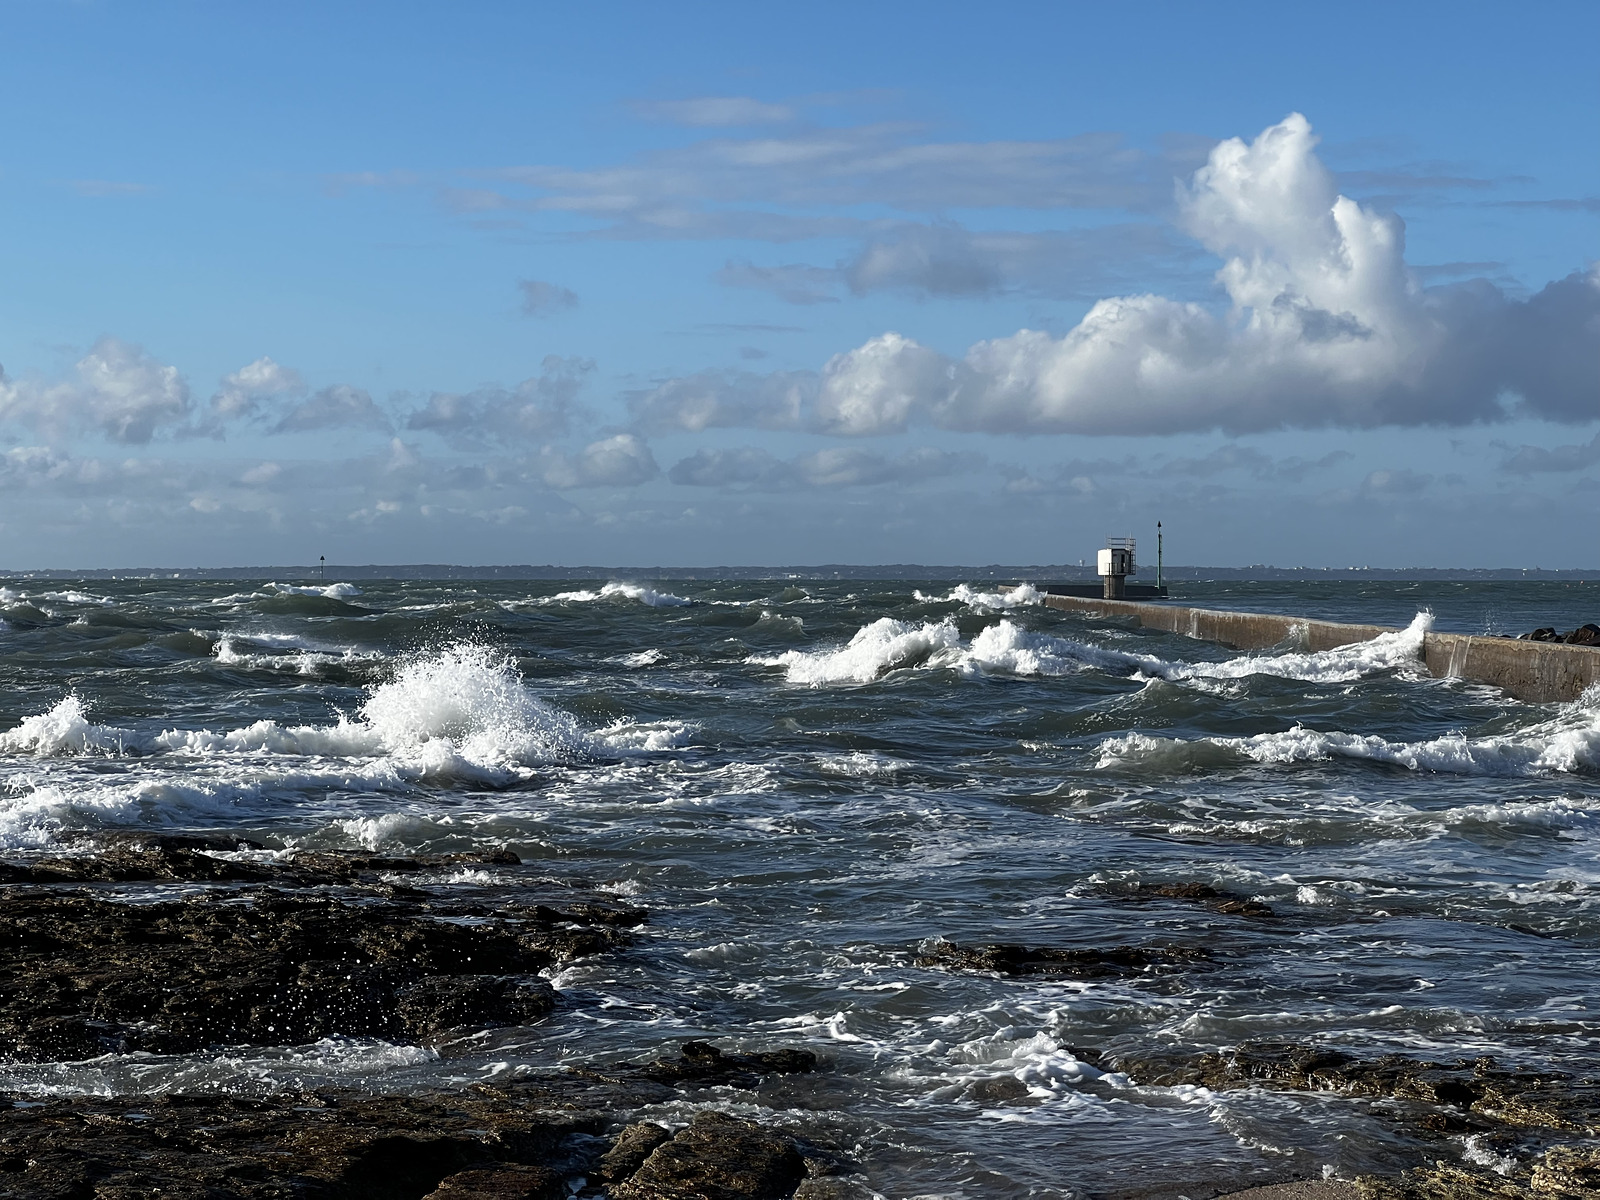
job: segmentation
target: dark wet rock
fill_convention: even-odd
[[[520,1165],[503,1165],[493,1168],[468,1170],[445,1178],[424,1200],[563,1200],[568,1194],[566,1183],[560,1174],[545,1168]]]
[[[532,1024],[547,1015],[555,1005],[555,993],[547,981],[531,976],[429,975],[401,988],[397,993],[396,1016],[405,1029],[423,1040],[432,1040],[452,1030],[475,1030]]]
[[[337,1090],[244,1097],[235,1095],[90,1097],[42,1101],[0,1097],[0,1200],[118,1200],[158,1196],[177,1200],[552,1200],[569,1195],[582,1178],[602,1180],[614,1197],[726,1200],[790,1196],[802,1179],[851,1169],[846,1161],[773,1129],[709,1112],[675,1134],[644,1121],[619,1127],[619,1118],[680,1094],[645,1075],[603,1080],[576,1071],[557,1071],[505,1083],[425,1095],[377,1096]]]
[[[1206,963],[1211,955],[1201,947],[1124,946],[1096,949],[1031,948],[1014,944],[993,944],[964,946],[942,941],[935,943],[916,959],[918,965],[990,972],[1013,976],[1036,975],[1083,979],[1165,972]]]
[[[171,836],[147,839],[117,839],[101,853],[44,856],[19,863],[0,862],[0,883],[25,883],[46,884],[79,882],[268,881],[275,874],[270,866],[215,857],[215,852],[260,849],[252,843],[203,837]]]
[[[448,1030],[527,1024],[550,1012],[555,994],[537,974],[543,968],[622,945],[634,911],[594,905],[568,909],[511,900],[458,904],[420,894],[417,899],[295,894],[272,888],[204,892],[183,900],[129,904],[83,891],[0,889],[0,943],[9,951],[0,963],[0,1053],[29,1061],[81,1059],[108,1052],[187,1053],[219,1045],[303,1043],[334,1035],[379,1037],[400,1042],[432,1041]]]
[[[120,830],[116,831],[76,831],[62,835],[62,842],[81,851],[0,862],[0,883],[43,885],[106,882],[256,882],[284,888],[344,886],[394,888],[400,879],[414,878],[421,887],[440,874],[470,868],[501,868],[492,882],[504,887],[572,890],[579,885],[511,870],[523,866],[519,857],[509,850],[411,857],[395,857],[361,853],[295,850],[267,859],[220,856],[264,849],[257,843],[231,836],[175,835]],[[584,902],[579,917],[586,922],[631,926],[644,922],[645,913],[608,895]],[[559,905],[564,912],[575,912],[570,900]]]
[[[625,1127],[617,1134],[610,1149],[600,1158],[596,1173],[601,1180],[612,1182],[625,1180],[632,1176],[656,1148],[673,1135],[663,1126],[650,1122],[639,1122]]]
[[[1198,905],[1222,914],[1258,918],[1270,918],[1277,915],[1267,904],[1236,893],[1229,892],[1203,883],[1190,882],[1186,883],[1147,884],[1141,883],[1104,885],[1100,893],[1112,898],[1138,903],[1162,900],[1171,900]]]
[[[793,1139],[754,1123],[715,1112],[700,1112],[688,1126],[654,1149],[630,1178],[609,1188],[611,1200],[786,1200],[807,1177],[805,1160]]]
[[[1365,1200],[1565,1200],[1569,1197],[1600,1195],[1600,1148],[1545,1144],[1550,1135],[1600,1137],[1600,1081],[1578,1079],[1564,1072],[1501,1068],[1492,1057],[1435,1061],[1392,1055],[1363,1059],[1340,1050],[1290,1042],[1254,1042],[1229,1051],[1194,1055],[1121,1056],[1115,1065],[1140,1084],[1160,1086],[1195,1085],[1218,1090],[1252,1085],[1326,1091],[1381,1101],[1383,1118],[1423,1139],[1470,1135],[1509,1163],[1530,1160],[1538,1149],[1545,1151],[1537,1166],[1509,1176],[1473,1164],[1439,1162],[1392,1179],[1365,1178],[1359,1182]]]
[[[1363,1177],[1356,1182],[1362,1200],[1589,1200],[1600,1195],[1600,1148],[1560,1145],[1548,1149],[1537,1162],[1505,1174],[1472,1164],[1439,1162],[1407,1171],[1397,1178]]]
[[[677,1059],[657,1059],[638,1068],[638,1072],[647,1078],[674,1085],[699,1087],[728,1086],[748,1087],[765,1075],[809,1073],[817,1068],[817,1057],[809,1051],[789,1048],[769,1052],[739,1053],[725,1052],[705,1041],[693,1040],[683,1043]]]
[[[1580,626],[1564,635],[1553,627],[1542,627],[1518,636],[1520,640],[1560,643],[1589,646],[1600,646],[1600,625],[1591,622]]]
[[[1449,1107],[1494,1124],[1600,1134],[1600,1081],[1578,1080],[1565,1073],[1500,1068],[1492,1057],[1442,1062],[1390,1055],[1365,1060],[1339,1050],[1297,1043],[1263,1041],[1244,1044],[1234,1050],[1189,1056],[1119,1056],[1116,1066],[1140,1083],[1164,1086],[1191,1084],[1216,1089],[1262,1084],[1304,1090],[1322,1090],[1369,1097],[1386,1097]]]
[[[1029,1094],[1029,1087],[1014,1075],[1003,1075],[977,1081],[970,1086],[967,1093],[973,1100],[1001,1102],[1019,1099]]]
[[[1364,1177],[1357,1182],[1363,1200],[1564,1200],[1600,1196],[1600,1147],[1551,1143],[1552,1138],[1600,1137],[1600,1081],[1579,1079],[1565,1072],[1502,1068],[1492,1057],[1435,1061],[1391,1055],[1365,1059],[1336,1049],[1290,1042],[1255,1042],[1224,1052],[1190,1055],[1121,1056],[1115,1065],[1141,1084],[1163,1086],[1187,1084],[1219,1089],[1259,1086],[1335,1092],[1375,1100],[1374,1115],[1424,1141],[1471,1137],[1477,1148],[1499,1157],[1501,1170],[1464,1161],[1438,1161],[1391,1178]]]
[[[11,1200],[76,1200],[80,1197],[169,1197],[184,1200],[420,1200],[465,1171],[517,1177],[530,1183],[565,1177],[558,1168],[575,1147],[575,1135],[598,1132],[605,1120],[596,1113],[579,1120],[552,1119],[528,1105],[471,1092],[450,1096],[370,1097],[338,1092],[294,1094],[253,1099],[226,1096],[86,1098],[0,1109],[0,1198]]]

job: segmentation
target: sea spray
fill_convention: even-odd
[[[1129,677],[1179,682],[1267,675],[1318,683],[1348,682],[1379,673],[1415,667],[1432,616],[1419,612],[1408,628],[1367,641],[1326,651],[1244,656],[1216,663],[1172,661],[1027,630],[1008,618],[983,629],[964,645],[954,621],[911,623],[885,617],[860,628],[843,647],[813,651],[794,650],[772,656],[749,656],[748,663],[784,667],[789,682],[811,686],[869,683],[893,671],[911,668],[948,669],[971,675],[1061,676],[1089,669]]]

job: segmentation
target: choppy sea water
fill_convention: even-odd
[[[1421,673],[1413,661],[1425,626],[1493,633],[1600,617],[1596,584],[1183,584],[1183,601],[1404,626],[1378,643],[1312,655],[1292,646],[1254,654],[1050,609],[984,585],[885,583],[384,583],[11,580],[0,592],[0,847],[12,859],[58,848],[63,831],[129,827],[233,832],[275,848],[361,847],[402,854],[508,847],[547,874],[609,884],[651,910],[635,947],[560,972],[566,1002],[541,1026],[493,1034],[464,1056],[355,1040],[190,1057],[110,1056],[84,1063],[0,1065],[0,1089],[56,1094],[345,1085],[390,1090],[502,1078],[524,1069],[640,1058],[680,1039],[708,1035],[728,1047],[810,1046],[830,1070],[786,1084],[781,1112],[730,1095],[736,1112],[791,1122],[851,1148],[885,1197],[1056,1197],[1117,1188],[1397,1170],[1423,1153],[1356,1100],[1279,1092],[1161,1088],[1091,1066],[1079,1054],[1206,1050],[1260,1037],[1314,1040],[1360,1053],[1465,1056],[1600,1075],[1600,697],[1541,707]],[[915,963],[934,939],[1092,948],[1132,944],[1205,946],[1214,956],[1206,971],[1078,982],[959,974]],[[1116,886],[1201,882],[1270,903],[1279,919],[1252,922],[1179,902],[1126,903]],[[463,869],[459,888],[494,877]]]

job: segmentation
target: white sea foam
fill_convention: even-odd
[[[611,748],[605,736],[585,733],[573,717],[544,703],[528,690],[514,664],[485,647],[461,644],[401,661],[390,681],[377,686],[355,716],[343,715],[332,725],[285,726],[267,719],[234,730],[168,729],[152,735],[90,722],[80,698],[70,694],[50,709],[0,734],[0,752],[45,757],[88,754],[177,755],[208,757],[245,754],[352,759],[381,757],[406,778],[450,773],[457,768],[497,771],[576,760]],[[651,739],[635,732],[624,733],[616,726],[618,744]]]
[[[845,647],[822,651],[790,651],[771,657],[754,656],[746,661],[785,668],[790,682],[815,686],[827,684],[868,683],[893,670],[918,666],[955,666],[961,658],[960,636],[953,621],[916,625],[885,617],[859,629]]]
[[[304,677],[316,677],[331,665],[346,668],[375,664],[384,657],[376,652],[362,652],[352,648],[336,650],[312,647],[290,637],[266,634],[252,634],[247,637],[224,636],[213,649],[213,655],[219,664],[251,670],[263,670],[293,674]],[[261,653],[251,647],[252,643],[267,643],[262,648],[278,652]]]
[[[89,721],[84,705],[78,696],[69,694],[48,711],[25,719],[16,728],[0,733],[0,753],[33,755],[47,757],[71,754],[122,754],[135,741],[132,731],[109,726],[96,725]]]
[[[1028,582],[1004,591],[984,592],[964,583],[957,585],[947,596],[939,597],[924,593],[919,590],[914,592],[915,600],[926,603],[963,603],[980,611],[1004,610],[1041,604],[1045,595]]]
[[[1324,683],[1350,681],[1384,671],[1400,669],[1416,661],[1432,616],[1420,612],[1410,627],[1361,643],[1321,652],[1245,656],[1221,662],[1171,662],[1156,656],[1117,650],[1024,629],[1009,618],[983,629],[965,646],[953,620],[915,624],[884,617],[861,628],[844,647],[813,651],[792,650],[775,656],[752,656],[747,662],[785,668],[789,682],[813,686],[870,682],[894,670],[916,667],[954,669],[967,674],[1005,674],[1023,676],[1060,676],[1090,669],[1126,676],[1184,682],[1266,675]]]
[[[572,603],[585,603],[608,599],[624,599],[631,600],[653,607],[679,607],[695,604],[695,600],[633,584],[618,582],[609,582],[598,590],[580,590],[560,593],[537,602],[541,604]]]
[[[1433,625],[1433,615],[1428,612],[1419,612],[1406,629],[1382,634],[1369,640],[1318,652],[1293,652],[1275,655],[1248,655],[1217,663],[1168,664],[1167,668],[1153,673],[1170,680],[1193,678],[1240,678],[1252,675],[1269,675],[1322,683],[1353,681],[1382,671],[1414,667],[1419,670],[1424,638]]]
[[[223,1088],[230,1094],[267,1094],[316,1086],[360,1084],[371,1078],[438,1061],[438,1051],[371,1039],[327,1038],[312,1044],[295,1047],[238,1047],[207,1055],[110,1054],[77,1062],[23,1063],[0,1065],[0,1086],[8,1091],[43,1097],[140,1095],[149,1096]]]
[[[677,748],[690,740],[697,726],[682,721],[670,720],[651,722],[638,722],[626,720],[592,732],[590,736],[594,742],[615,754],[638,753],[654,753]]]
[[[1246,737],[1218,737],[1190,740],[1155,737],[1137,733],[1108,739],[1100,745],[1098,767],[1146,767],[1179,772],[1244,761],[1272,764],[1291,764],[1344,758],[1385,763],[1413,770],[1479,776],[1535,776],[1600,770],[1600,698],[1588,693],[1582,700],[1561,706],[1555,716],[1514,731],[1476,738],[1459,732],[1416,742],[1395,742],[1379,736],[1316,730],[1298,724],[1289,730]]]
[[[847,754],[818,756],[818,766],[825,774],[850,778],[868,778],[891,777],[899,773],[906,764],[883,754],[873,752],[853,751]]]
[[[617,656],[607,660],[632,669],[639,669],[657,665],[667,661],[668,655],[660,649],[653,648],[647,650],[629,654]]]
[[[231,730],[169,728],[155,733],[93,723],[75,694],[0,734],[0,756],[12,756],[0,785],[0,847],[39,846],[63,826],[237,819],[241,806],[256,807],[273,797],[310,791],[405,792],[421,781],[507,788],[560,767],[660,753],[690,741],[697,727],[681,721],[619,722],[592,732],[530,692],[512,662],[484,647],[460,644],[400,662],[390,680],[374,688],[358,711],[329,724],[288,726],[268,719]],[[88,773],[69,765],[71,760],[101,755],[140,760],[127,773]]]
[[[74,590],[42,593],[42,599],[78,605],[111,606],[117,602],[109,598],[101,597]]]
[[[312,585],[306,586],[282,584],[273,581],[266,586],[270,591],[280,594],[311,595],[334,599],[345,599],[363,594],[359,588],[347,582],[342,582],[325,585]]]

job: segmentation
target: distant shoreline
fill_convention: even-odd
[[[991,565],[977,566],[906,564],[853,565],[837,564],[782,566],[669,566],[381,564],[328,564],[323,569],[315,565],[266,565],[262,566],[0,569],[0,579],[255,579],[426,580],[903,580],[985,579],[1034,582],[1095,579],[1093,567],[1074,564]],[[1173,565],[1163,568],[1163,580],[1188,582],[1495,581],[1600,581],[1600,569],[1365,567],[1323,568],[1258,565],[1239,567]],[[1145,563],[1138,578],[1154,580],[1154,568]]]

